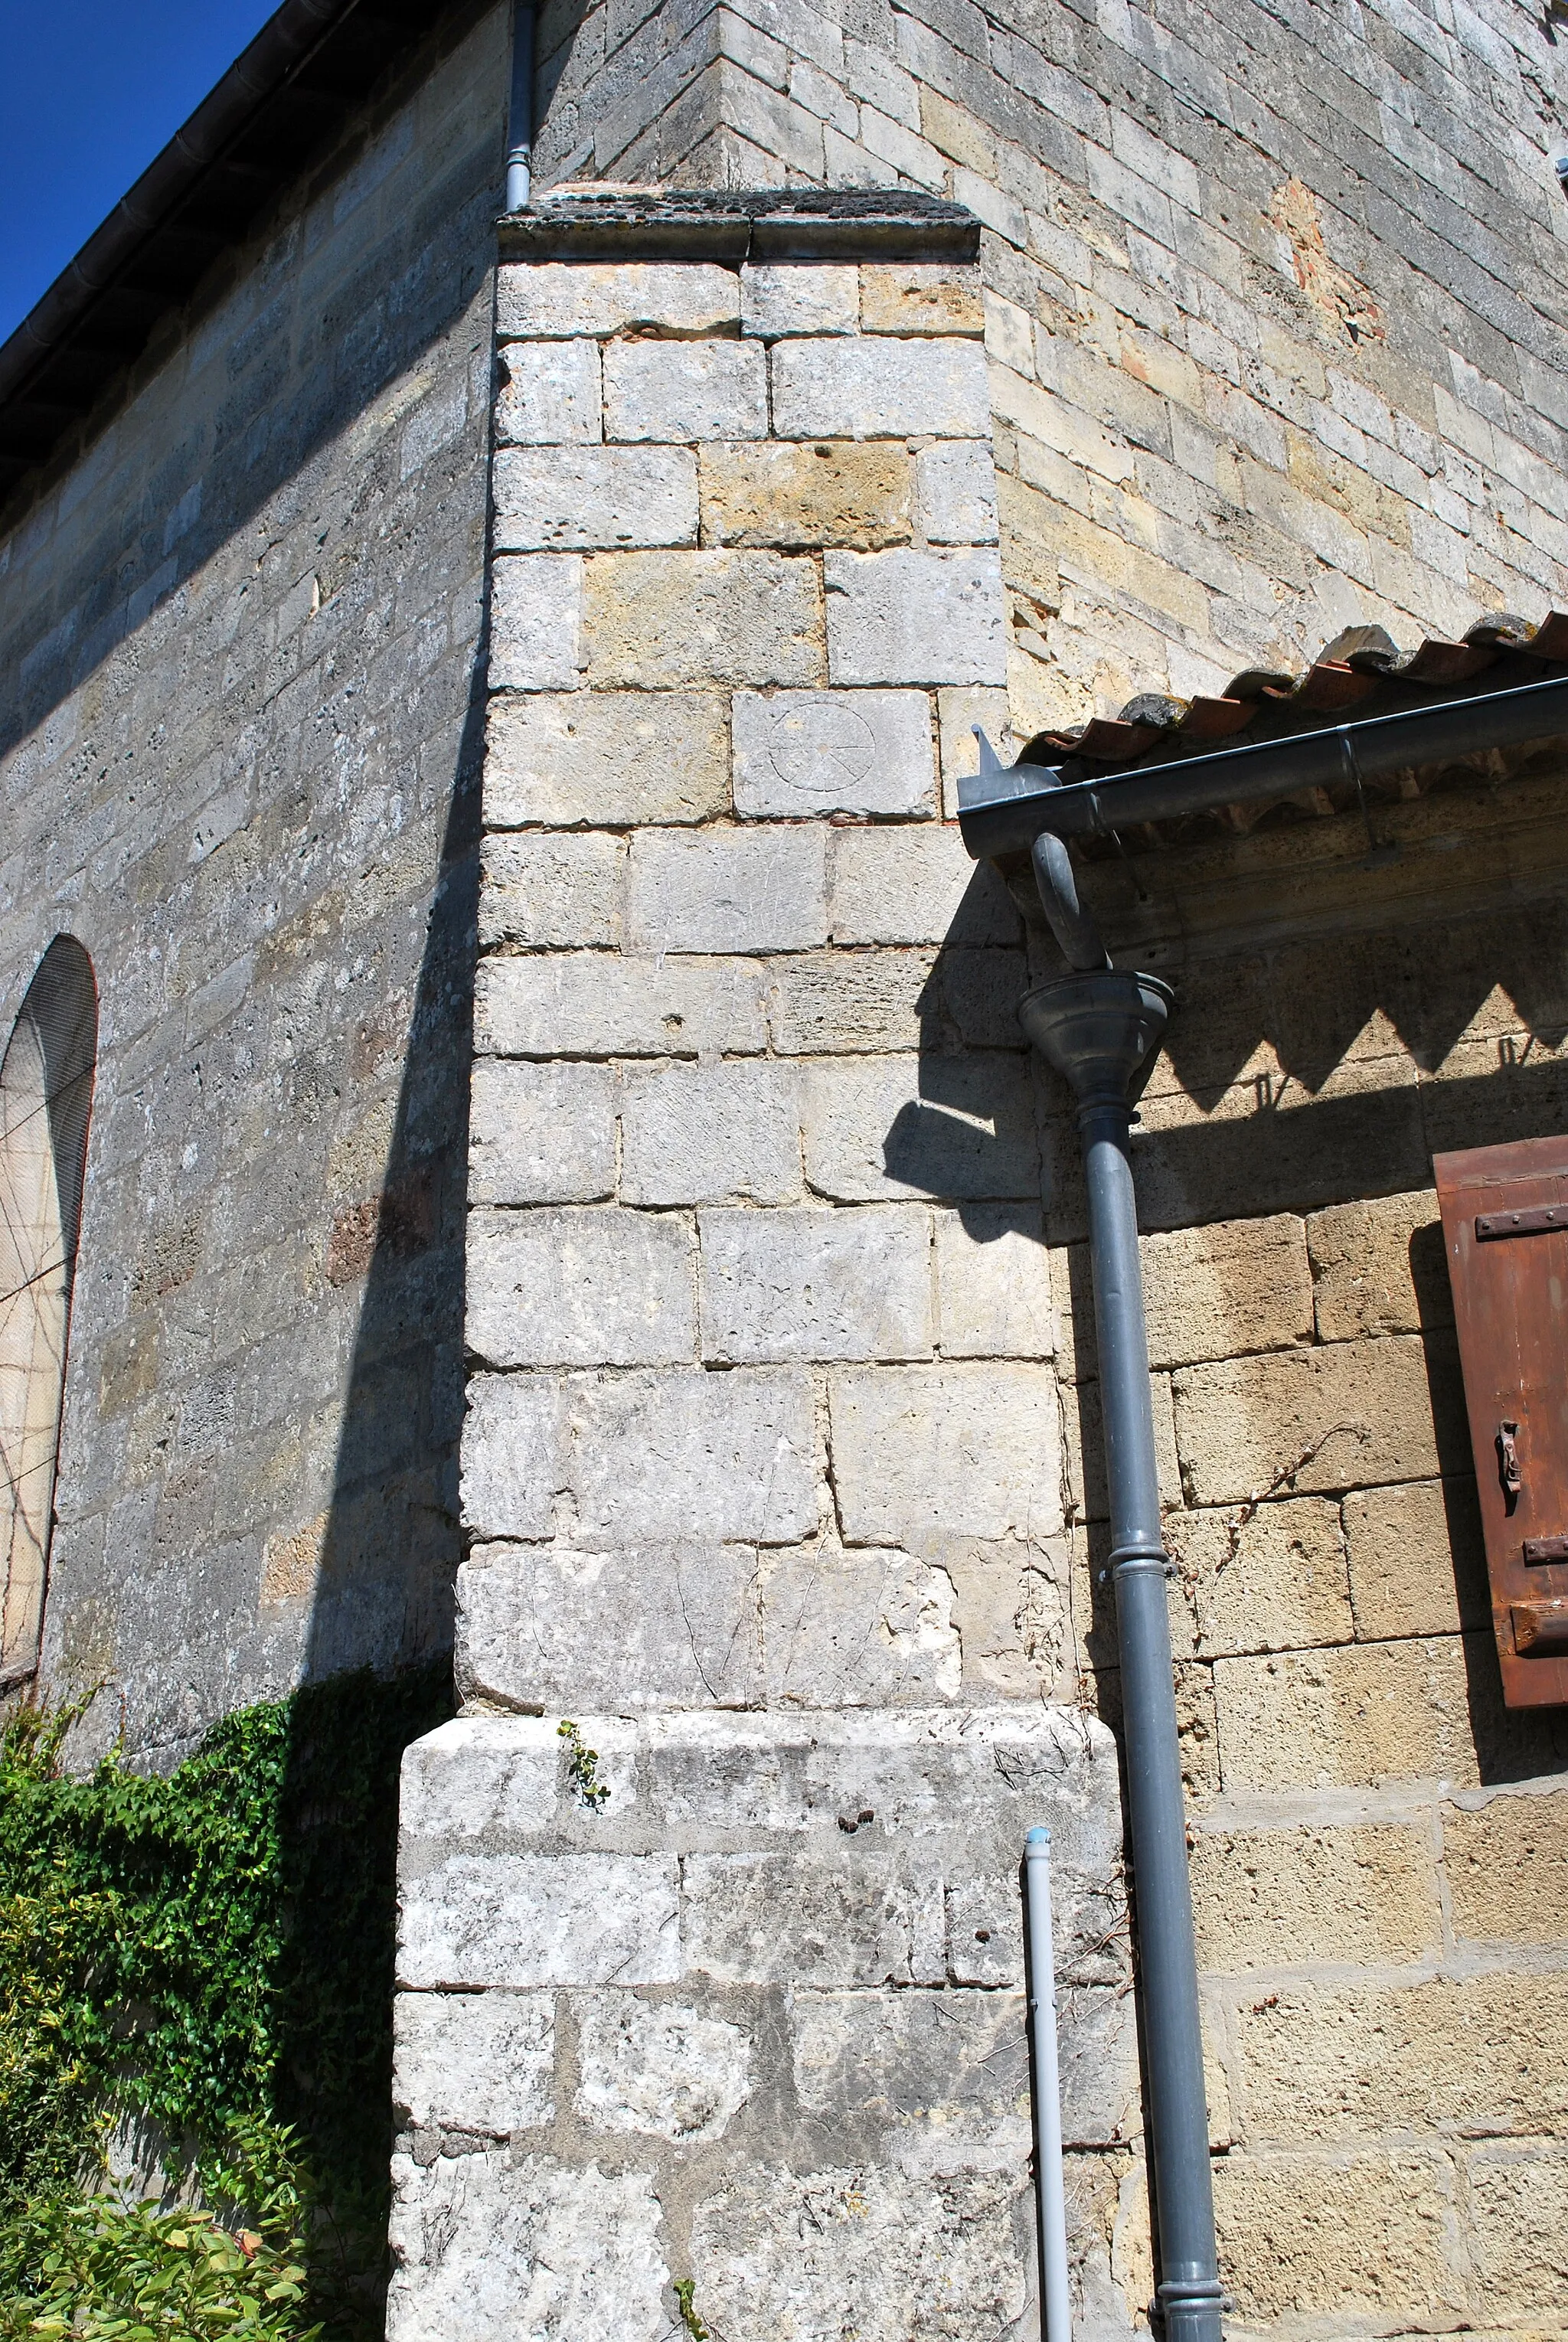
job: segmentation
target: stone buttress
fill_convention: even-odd
[[[973,222],[923,197],[623,199],[564,196],[503,229],[488,719],[469,1224],[459,1719],[410,1750],[404,1782],[394,2342],[521,2334],[654,2342],[691,2315],[718,2336],[1002,2337],[1036,2316],[1018,1864],[1030,1824],[1054,1827],[1072,2212],[1083,2334],[1129,2330],[1114,2261],[1138,2112],[1113,1738],[1074,1704],[1063,1462],[1032,1073],[1014,1011],[1027,976],[1022,925],[990,872],[975,875],[942,809],[974,722],[1005,726],[1004,613]]]

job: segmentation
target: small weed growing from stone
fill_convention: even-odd
[[[694,2308],[694,2279],[687,2277],[674,2281],[673,2288],[675,2295],[683,2325],[692,2342],[712,2342],[710,2331]]]
[[[558,1735],[567,1745],[567,1773],[573,1787],[584,1804],[592,1810],[599,1810],[611,1796],[610,1785],[598,1777],[598,1751],[584,1746],[578,1725],[571,1719],[563,1719],[557,1727]]]

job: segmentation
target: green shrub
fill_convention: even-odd
[[[85,1779],[62,1775],[59,1754],[74,1712],[20,1711],[0,1736],[0,2336],[70,2334],[120,2342],[232,2335],[293,2342],[325,2327],[344,2337],[377,2331],[385,2277],[398,1761],[404,1746],[451,1713],[445,1670],[399,1678],[350,1676],[226,1718],[169,1777],[137,1776],[112,1758]],[[174,2191],[210,2209],[166,2208],[122,2199],[107,2179],[110,2131],[126,2119],[155,2126]]]

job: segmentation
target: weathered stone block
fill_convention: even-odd
[[[454,1854],[427,1869],[404,1872],[398,1957],[398,1981],[404,1989],[500,1987],[514,1990],[563,1985],[671,1983],[680,1975],[680,1887],[677,1863],[673,1856],[600,1853],[504,1854]]]
[[[922,525],[928,543],[958,545],[996,543],[998,529],[994,459],[989,443],[956,441],[924,448],[916,464],[917,489]]]
[[[575,2001],[580,2076],[575,2106],[587,2127],[607,2133],[654,2136],[684,2146],[720,2139],[746,2102],[750,2085],[751,2043],[740,2027],[674,2002],[647,2004],[624,1992],[585,1997]]]
[[[491,687],[527,691],[573,690],[581,679],[583,564],[575,554],[540,554],[494,559],[491,568],[491,637],[487,673]]]
[[[869,340],[849,337],[780,341],[771,352],[774,428],[781,439],[860,439],[927,435],[964,439],[987,438],[990,426],[989,393],[984,351],[972,342],[942,339]]]
[[[935,1224],[935,1259],[938,1296],[938,1344],[944,1356],[1047,1358],[1055,1354],[1054,1322],[1047,1256],[1043,1242],[1040,1213],[1033,1208],[978,1205],[964,1211],[938,1213]]]
[[[735,810],[743,816],[794,817],[844,812],[874,815],[928,814],[934,807],[934,784],[931,705],[925,694],[866,690],[851,694],[820,693],[736,694],[732,707]]]
[[[1561,2054],[1568,2033],[1568,1976],[1533,1977],[1529,1988],[1530,2022],[1520,2025],[1521,1979],[1489,1974],[1460,1979],[1440,1978],[1399,1987],[1358,1985],[1282,1991],[1274,2004],[1237,2014],[1237,2044],[1253,2133],[1277,2139],[1360,2137],[1410,2128],[1463,2134],[1551,2133],[1568,2117],[1568,2065]]]
[[[1364,1640],[1456,1632],[1462,1626],[1490,1625],[1490,1609],[1480,1517],[1472,1480],[1424,1481],[1349,1493],[1343,1503],[1343,1523],[1349,1558],[1350,1587],[1358,1636]]]
[[[471,1204],[587,1203],[604,1200],[615,1192],[615,1080],[609,1067],[578,1064],[547,1065],[480,1058],[474,1066],[470,1111],[468,1196]]]
[[[926,264],[906,264],[895,265],[866,265],[862,272],[861,322],[866,333],[906,335],[924,334],[982,336],[984,331],[984,295],[978,270]]]
[[[462,1496],[464,1525],[481,1536],[539,1539],[551,1534],[554,1496],[559,1481],[564,1396],[554,1377],[504,1377],[476,1376],[467,1381],[467,1414],[463,1440]]]
[[[1471,2157],[1469,2181],[1474,2224],[1474,2257],[1489,2316],[1516,2320],[1525,2331],[1550,2330],[1568,2293],[1568,2155],[1543,2152],[1538,2142],[1520,2147],[1500,2146],[1480,2149]]]
[[[462,1695],[550,1711],[616,1708],[640,1711],[754,1702],[761,1695],[755,1554],[748,1546],[683,1543],[584,1553],[560,1546],[475,1546],[459,1570],[456,1674]]]
[[[1477,1779],[1477,1757],[1471,1726],[1463,1649],[1459,1637],[1423,1639],[1259,1658],[1220,1659],[1213,1671],[1223,1775],[1227,1792],[1443,1777],[1468,1784]]]
[[[932,1355],[930,1214],[905,1205],[834,1209],[704,1211],[700,1217],[702,1356],[725,1364],[845,1359],[917,1358]]]
[[[691,2249],[696,2265],[714,2271],[704,2311],[724,2333],[783,2333],[795,2321],[802,2296],[810,2300],[823,2332],[853,2333],[862,2342],[897,2342],[940,2328],[954,2342],[988,2342],[1023,2318],[1026,2297],[1024,2263],[1014,2237],[1027,2182],[1012,2172],[969,2173],[914,2182],[904,2174],[874,2169],[824,2169],[801,2175],[767,2168],[732,2174],[696,2205]],[[724,2246],[739,2233],[749,2240],[744,2258]]]
[[[704,446],[698,458],[703,537],[708,544],[805,549],[832,545],[870,549],[907,542],[912,531],[912,465],[904,448],[823,442],[810,444],[761,443]]]
[[[1059,1416],[1054,1379],[1047,1368],[1021,1365],[897,1366],[841,1370],[830,1378],[830,1416],[834,1481],[844,1535],[857,1541],[895,1543],[917,1552],[942,1537],[1044,1537],[1062,1527]]]
[[[1166,1524],[1167,1543],[1193,1615],[1197,1653],[1205,1656],[1245,1651],[1282,1650],[1349,1642],[1355,1633],[1338,1506],[1325,1498],[1303,1498],[1263,1504],[1243,1517],[1243,1510],[1173,1514]]]
[[[794,949],[823,942],[826,936],[825,837],[820,827],[764,830],[642,831],[633,840],[627,896],[627,934],[630,949],[652,952],[743,953]]]
[[[686,1973],[709,1977],[718,1983],[861,1987],[887,1984],[935,1984],[944,1976],[942,1883],[935,1871],[914,1868],[883,1852],[864,1851],[850,1838],[837,1860],[807,1870],[785,1856],[765,1853],[694,1855],[684,1867],[684,1930]]]
[[[497,1366],[664,1365],[689,1359],[694,1351],[692,1230],[685,1216],[661,1216],[610,1206],[471,1213],[467,1230],[466,1342],[475,1356]]]
[[[912,1193],[950,1198],[1038,1197],[1040,1177],[1032,1084],[1026,1058],[1000,1056],[923,1058],[911,1055],[831,1060],[805,1067],[804,1076],[805,1165],[809,1187],[842,1202],[874,1200]]]
[[[501,449],[494,457],[494,541],[498,551],[584,550],[695,545],[698,515],[696,463],[689,449],[671,446],[641,449],[598,445],[592,448]]]
[[[1454,2218],[1451,2176],[1442,2159],[1397,2148],[1320,2158],[1287,2154],[1230,2156],[1215,2166],[1216,2218],[1223,2265],[1242,2316],[1251,2321],[1289,2317],[1453,2316],[1465,2297],[1464,2283],[1449,2263],[1446,2242]]]
[[[489,708],[484,793],[485,822],[492,827],[534,823],[622,825],[701,820],[728,808],[730,788],[727,699],[704,693],[584,693],[493,697]]]
[[[835,829],[828,847],[830,930],[834,943],[904,945],[944,942],[1015,944],[1020,927],[1018,915],[989,865],[976,865],[966,853],[956,827],[944,823],[894,827],[880,826]]]
[[[416,1839],[435,1849],[494,1837],[514,1837],[554,1826],[557,1795],[560,1746],[537,1734],[520,1746],[514,1718],[475,1716],[451,1720],[410,1746],[404,1753],[399,1797],[399,1835],[405,1847]]]
[[[1025,1546],[1007,1538],[994,1542],[971,1541],[951,1544],[943,1549],[943,1563],[954,1590],[954,1620],[961,1635],[965,1696],[977,1702],[1070,1698],[1075,1686],[1067,1613],[1070,1550],[1064,1538],[1038,1540]]]
[[[636,1206],[724,1203],[742,1200],[774,1205],[791,1203],[801,1194],[799,1081],[794,1068],[763,1059],[626,1072],[621,1087],[622,1200]]]
[[[483,846],[478,936],[482,951],[504,945],[528,947],[609,946],[619,942],[619,888],[626,852],[623,840],[600,833],[571,836],[540,835],[489,836]]]
[[[519,2329],[554,2342],[588,2334],[622,2337],[624,2342],[656,2342],[668,2325],[662,2297],[668,2277],[660,2243],[660,2208],[648,2174],[635,2171],[610,2176],[536,2155],[516,2162],[504,2149],[417,2163],[406,2154],[394,2157],[391,2239],[394,2267],[386,2308],[392,2342],[504,2342]]]
[[[1152,1366],[1164,1367],[1288,1347],[1312,1340],[1313,1296],[1301,1220],[1283,1215],[1259,1220],[1236,1221],[1150,1235],[1143,1239],[1142,1251]],[[1086,1246],[1082,1269],[1074,1283],[1086,1279]]]
[[[1435,1193],[1430,1189],[1334,1206],[1308,1216],[1305,1226],[1312,1266],[1319,1339],[1326,1342],[1415,1331],[1452,1322],[1453,1315]]]
[[[807,1376],[787,1369],[747,1369],[726,1374],[670,1373],[579,1378],[571,1386],[569,1414],[574,1443],[572,1486],[578,1498],[579,1536],[586,1543],[698,1538],[794,1543],[816,1528],[817,1515],[813,1394]]]
[[[1005,679],[1006,662],[1000,563],[995,554],[984,551],[937,553],[904,549],[877,553],[828,552],[824,556],[830,677],[834,684],[998,684]]]
[[[604,555],[590,563],[584,589],[583,636],[586,670],[595,686],[649,690],[681,685],[811,685],[825,680],[824,625],[814,563],[773,551],[712,551]]]
[[[1321,1963],[1388,1965],[1435,1957],[1442,1944],[1442,1920],[1428,1829],[1366,1825],[1336,1828],[1303,1826],[1250,1831],[1199,1829],[1191,1839],[1190,1858],[1201,1964],[1222,1973]]]
[[[1300,1492],[1336,1490],[1435,1475],[1440,1469],[1425,1353],[1418,1337],[1393,1337],[1183,1368],[1174,1377],[1177,1434],[1188,1500],[1200,1505],[1243,1500],[1278,1482]]]
[[[917,1050],[930,1029],[931,1013],[941,983],[931,951],[875,950],[852,953],[832,949],[797,953],[773,961],[769,966],[768,1008],[774,1049],[782,1055],[818,1058],[841,1053],[865,1055]]]
[[[821,1543],[766,1556],[760,1581],[766,1695],[768,1700],[813,1709],[910,1705],[958,1698],[962,1686],[962,1646],[953,1618],[954,1589],[948,1575],[899,1552],[860,1547],[848,1551]]]
[[[684,443],[765,438],[768,426],[766,365],[763,351],[754,343],[727,340],[670,342],[635,339],[609,344],[604,354],[604,436],[616,441]]]
[[[734,271],[709,265],[526,263],[503,265],[497,272],[497,334],[501,340],[602,335],[625,331],[703,335],[739,324],[739,280]]]
[[[853,333],[859,328],[859,270],[854,265],[787,264],[749,266],[741,271],[742,334],[773,339],[787,335]]]
[[[480,964],[475,984],[475,1040],[477,1051],[504,1056],[693,1056],[712,1051],[758,1052],[767,1046],[760,968],[747,960],[628,957],[595,953],[494,958]]]
[[[554,2119],[553,2078],[554,2047],[554,2000],[549,1994],[401,1994],[394,1998],[394,2105],[401,2118],[418,2127],[431,2126],[502,2137],[550,2123]]]
[[[1448,1883],[1454,1935],[1466,1939],[1568,1947],[1568,1792],[1496,1796],[1479,1807],[1447,1807],[1443,1815],[1443,1867]]]
[[[603,437],[599,345],[593,340],[512,344],[498,355],[500,384],[494,408],[494,433],[500,444],[597,444]]]

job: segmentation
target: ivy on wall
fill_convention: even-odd
[[[398,1762],[404,1746],[452,1712],[445,1667],[389,1679],[351,1675],[227,1717],[169,1777],[140,1777],[111,1758],[86,1779],[63,1775],[59,1756],[73,1714],[20,1710],[0,1736],[0,2337],[83,2336],[89,2342],[203,2342],[220,2335],[290,2342],[318,2333],[351,2338],[380,2333],[391,2117],[391,2038]],[[110,2142],[137,2124],[155,2138],[172,2188],[163,2206],[136,2202],[109,2174]]]

